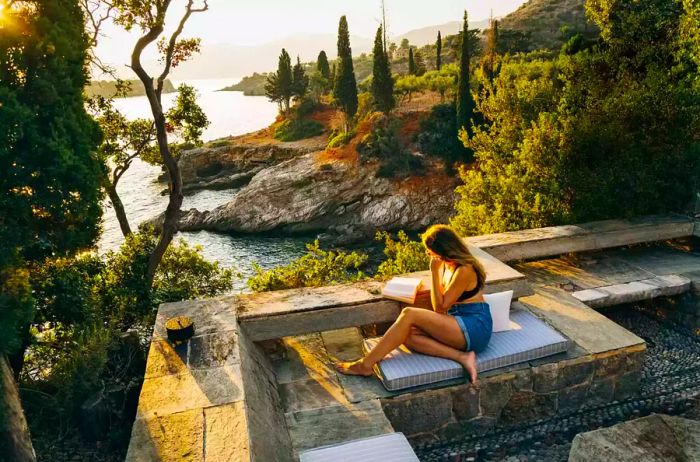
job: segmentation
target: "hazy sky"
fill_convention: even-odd
[[[308,33],[336,33],[339,16],[347,15],[351,35],[374,37],[381,13],[381,0],[255,0],[251,1],[209,0],[210,11],[192,16],[183,35],[202,37],[203,45],[221,43],[236,45],[257,45],[292,35]],[[495,17],[502,16],[516,9],[524,0],[386,0],[388,31],[390,35],[398,35],[413,29],[461,19],[464,9],[468,10],[471,19],[475,21],[489,17],[492,10]],[[98,53],[104,60],[115,64],[127,62],[129,52],[136,38],[136,33],[129,34],[109,26],[105,31],[107,37],[102,37]],[[184,0],[174,0],[170,10],[179,14],[185,4]],[[168,21],[171,25],[176,21],[174,17]]]

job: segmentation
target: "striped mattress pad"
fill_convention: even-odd
[[[299,462],[354,462],[358,461],[365,462],[419,462],[419,460],[405,437],[402,433],[391,433],[382,435],[331,445],[304,451],[299,454]]]
[[[512,330],[493,333],[487,348],[477,355],[477,370],[481,372],[512,365],[568,351],[569,340],[553,328],[527,310],[520,309],[511,311],[510,318]],[[375,366],[375,372],[387,390],[392,391],[429,384],[446,380],[464,377],[464,370],[459,363],[447,359],[429,356],[413,352],[402,346],[389,354]],[[371,338],[364,341],[364,348],[367,352],[378,342],[380,338]]]

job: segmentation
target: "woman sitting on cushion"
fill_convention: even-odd
[[[396,348],[403,344],[412,350],[423,354],[451,359],[460,363],[466,370],[472,383],[476,381],[476,353],[481,352],[488,344],[492,331],[492,320],[488,304],[484,300],[482,292],[485,281],[485,270],[456,233],[449,226],[435,225],[428,229],[423,236],[423,243],[430,258],[432,311],[420,308],[408,307],[403,310],[398,318],[372,350],[365,357],[350,363],[337,363],[337,369],[344,374],[370,376],[373,372],[373,366]]]

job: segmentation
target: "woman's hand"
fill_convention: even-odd
[[[438,258],[430,256],[430,268],[431,272],[437,272],[442,264],[442,260]]]

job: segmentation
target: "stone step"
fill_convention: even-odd
[[[600,308],[652,299],[663,296],[671,296],[681,294],[691,289],[691,280],[686,277],[678,275],[666,275],[622,284],[618,284],[572,292],[572,296],[593,308]]]

